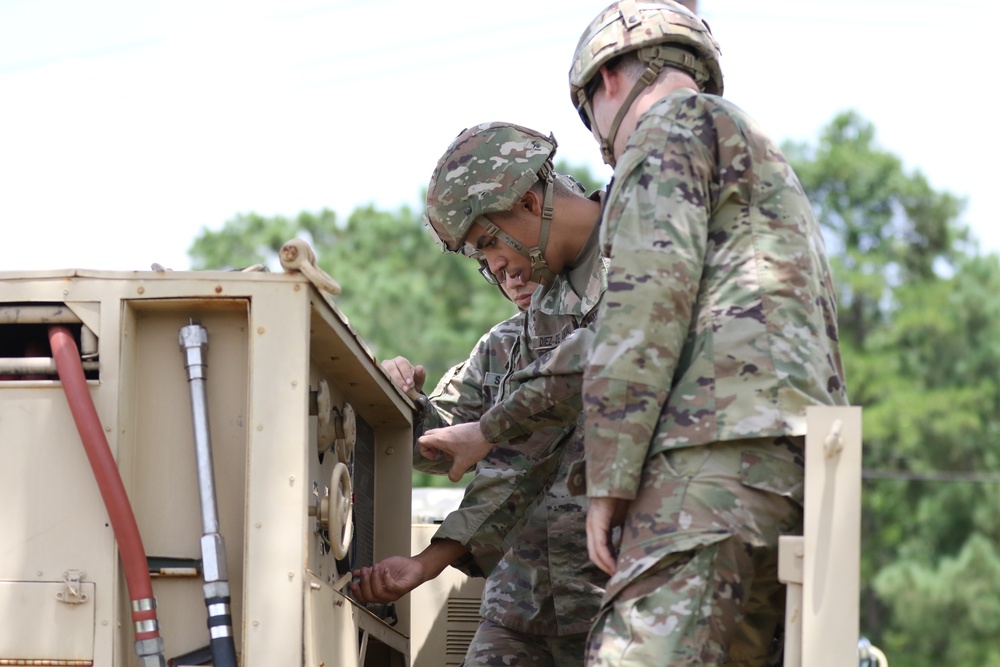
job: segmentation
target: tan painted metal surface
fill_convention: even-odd
[[[335,414],[349,404],[364,428],[351,480],[353,494],[363,494],[357,528],[350,558],[370,561],[408,550],[410,542],[410,475],[411,403],[396,390],[336,306],[299,275],[262,273],[50,271],[0,274],[0,358],[34,357],[4,345],[15,327],[45,326],[14,315],[23,305],[64,307],[96,338],[98,370],[87,382],[133,508],[148,557],[170,559],[152,579],[168,659],[208,644],[201,579],[190,566],[199,559],[200,515],[188,388],[177,340],[179,329],[193,319],[208,329],[208,396],[220,529],[226,543],[236,645],[243,667],[304,664],[304,656],[337,656],[313,664],[358,665],[358,629],[367,626],[368,655],[409,665],[409,600],[397,604],[398,623],[392,629],[365,609],[331,603],[345,598],[333,589],[350,565],[336,560],[310,510],[327,494],[337,453],[317,450],[315,399],[320,380],[325,380]],[[0,519],[0,622],[4,628],[0,659],[64,659],[72,655],[105,667],[135,665],[128,598],[108,517],[57,378],[0,376],[0,487],[5,490]],[[81,571],[88,600],[70,605],[48,595],[64,588],[63,572]],[[50,646],[51,655],[38,655],[40,645]]]
[[[862,410],[858,407],[820,407],[807,409],[804,536],[781,537],[779,556],[779,579],[788,585],[784,667],[858,665],[860,566],[860,534],[862,425]]]

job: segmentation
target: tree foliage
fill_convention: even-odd
[[[963,203],[951,194],[934,191],[920,173],[907,173],[898,157],[877,147],[874,127],[854,113],[839,114],[821,134],[818,144],[785,147],[824,227],[838,290],[840,329],[850,402],[864,407],[864,463],[862,585],[862,630],[886,651],[892,663],[916,666],[999,664],[996,650],[983,642],[1000,622],[1000,606],[977,599],[983,589],[1000,590],[1000,517],[993,509],[1000,500],[1000,453],[995,449],[1000,401],[1000,270],[996,256],[980,257],[968,250],[968,231],[957,222]],[[963,581],[965,566],[979,582]]]
[[[959,252],[956,242],[965,238],[965,231],[953,224],[962,203],[951,194],[934,192],[921,173],[906,174],[898,157],[875,146],[875,127],[854,113],[839,114],[824,130],[817,146],[791,145],[786,148],[801,180],[815,206],[831,242],[831,257],[838,279],[842,334],[850,343],[861,343],[873,328],[883,324],[888,316],[892,289],[900,284],[934,278],[940,262],[953,260]]]
[[[465,359],[479,337],[494,324],[514,313],[514,306],[494,287],[489,286],[478,272],[477,264],[457,254],[443,254],[419,216],[406,207],[393,212],[381,211],[369,206],[356,209],[342,225],[328,209],[317,213],[304,212],[292,220],[280,216],[264,217],[254,213],[239,215],[225,223],[220,231],[203,230],[190,249],[194,268],[240,268],[260,263],[279,271],[278,252],[284,243],[295,236],[310,241],[317,255],[319,265],[340,283],[343,289],[335,302],[380,361],[400,355],[426,367],[428,392],[449,367]],[[414,473],[415,486],[451,486],[447,477]]]
[[[316,214],[304,212],[292,220],[277,216],[266,218],[253,213],[235,216],[216,232],[204,230],[194,242],[190,252],[195,268],[237,268],[259,263],[280,271],[277,254],[284,242],[295,237],[307,238],[315,249],[319,265],[341,284],[343,291],[335,301],[380,360],[400,355],[427,366],[430,386],[452,365],[464,359],[476,340],[496,322],[513,314],[513,305],[479,275],[476,264],[457,254],[443,254],[423,225],[421,218],[406,207],[394,212],[381,211],[369,206],[355,210],[342,225],[328,209]]]

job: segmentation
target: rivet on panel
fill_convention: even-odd
[[[258,424],[256,428],[257,431],[263,431],[264,428],[262,424]]]
[[[258,327],[257,332],[258,334],[263,335],[265,332],[265,328],[263,327]]]
[[[293,290],[296,291],[300,291],[301,287],[297,282],[295,285],[294,283]]]
[[[222,286],[216,286],[214,289],[215,293],[219,294],[222,293],[223,289]]]
[[[141,295],[142,294],[145,292],[144,287],[140,286],[137,289],[137,293]]]
[[[292,388],[293,387],[297,387],[297,381],[293,380],[291,383]]]
[[[390,447],[388,447],[385,451],[386,454],[389,455],[393,455],[394,453],[394,448]]]
[[[255,524],[255,528],[259,529],[262,527],[262,523],[260,522],[256,522]]]
[[[290,476],[289,479],[289,484],[290,486],[294,486],[295,478],[294,476]]]

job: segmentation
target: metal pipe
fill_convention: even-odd
[[[204,580],[204,597],[208,615],[208,623],[214,666],[219,667],[237,667],[233,634],[225,546],[219,527],[209,423],[206,381],[208,334],[204,327],[192,321],[179,331],[179,346],[184,355],[190,393],[203,533],[201,545]]]
[[[12,305],[0,306],[0,324],[76,324],[81,322],[80,318],[71,310],[63,304],[49,304],[47,305]]]
[[[27,375],[42,374],[54,376],[58,373],[55,360],[49,357],[14,357],[10,358],[0,358],[0,374],[7,375]],[[82,366],[85,371],[99,370],[99,362],[93,361],[83,361]]]
[[[129,595],[132,602],[132,616],[135,638],[135,650],[143,667],[167,667],[163,654],[163,641],[160,636],[155,601],[145,553],[134,514],[87,385],[77,347],[72,335],[65,326],[49,326],[49,339],[54,361],[76,425],[110,519],[121,557]]]

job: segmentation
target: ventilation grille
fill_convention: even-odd
[[[449,597],[447,605],[447,619],[448,623],[473,623],[478,624],[480,617],[480,600],[476,598]]]
[[[449,667],[462,665],[466,654],[480,620],[480,599],[465,597],[449,597],[447,602],[446,619],[446,638],[445,642],[446,664]]]
[[[356,414],[357,437],[356,441],[353,476],[354,488],[354,504],[353,508],[355,525],[354,530],[355,549],[352,567],[357,568],[371,566],[373,562],[374,548],[375,437],[374,430],[360,415]]]
[[[446,659],[449,665],[456,661],[454,664],[461,664],[475,633],[475,629],[461,629],[463,630],[449,628],[447,632],[446,641]]]

